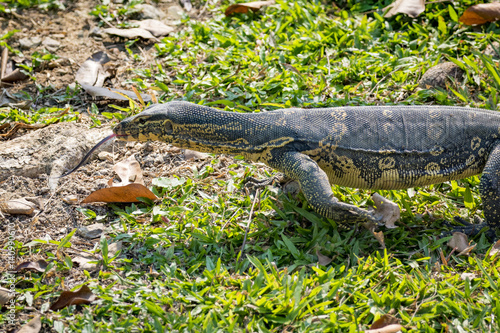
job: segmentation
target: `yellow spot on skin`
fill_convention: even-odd
[[[331,113],[331,116],[334,120],[339,121],[344,121],[346,119],[347,115],[347,114],[344,110],[340,109],[337,109]]]
[[[387,157],[379,160],[379,169],[384,170],[386,170],[394,168],[395,164],[395,162],[394,158],[390,157]]]
[[[478,155],[479,157],[483,157],[486,153],[486,149],[485,148],[481,148],[480,150],[479,148]]]
[[[435,148],[430,151],[431,155],[435,156],[439,156],[440,155],[444,152],[444,148],[440,147],[437,147]]]
[[[474,137],[471,141],[471,148],[472,150],[476,150],[480,147],[481,143],[481,139],[478,137]]]
[[[470,156],[466,161],[466,165],[470,166],[470,165],[474,164],[475,160],[475,156],[474,155],[470,155]]]
[[[387,123],[383,125],[383,129],[385,133],[389,135],[393,133],[394,131],[394,125],[391,123]]]
[[[388,110],[386,109],[382,111],[382,114],[387,117],[390,118],[392,117],[393,113],[391,110]]]
[[[432,163],[428,163],[425,167],[426,172],[431,176],[433,176],[438,175],[441,169],[439,165],[437,163],[431,162]]]

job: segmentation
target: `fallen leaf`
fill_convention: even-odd
[[[378,232],[373,232],[373,235],[379,243],[384,250],[386,248],[384,239],[384,235],[382,231]]]
[[[5,213],[7,213],[13,215],[29,215],[33,213],[35,208],[36,208],[36,205],[31,202],[27,201],[27,200],[23,198],[21,199],[17,199],[1,202],[0,203],[0,210]]]
[[[144,39],[151,39],[157,41],[159,40],[152,34],[152,33],[145,29],[139,28],[120,29],[116,28],[106,28],[108,29],[103,29],[103,32],[114,35],[130,39],[134,39],[140,37]]]
[[[24,262],[18,265],[13,271],[20,272],[24,270],[34,270],[43,273],[48,265],[48,263],[44,260],[41,259],[34,262],[28,261],[30,262]]]
[[[145,197],[151,200],[156,200],[158,199],[148,188],[141,184],[134,183],[124,186],[106,188],[98,190],[92,193],[86,198],[81,203],[105,202],[109,203],[114,202],[128,203],[135,202],[141,202],[136,198],[141,197]]]
[[[321,253],[317,248],[316,250],[316,254],[318,258],[318,263],[323,266],[326,266],[332,262],[332,259],[329,257],[322,254]]]
[[[402,327],[399,323],[399,319],[398,319],[393,316],[389,314],[385,314],[373,323],[370,327],[370,329],[365,331],[365,332],[370,333],[388,333],[401,331]]]
[[[121,183],[117,184],[117,186],[123,186],[127,185],[131,183],[135,183],[144,185],[142,170],[141,170],[139,162],[136,160],[135,155],[131,155],[131,156],[124,160],[119,162],[113,166],[113,169],[117,174],[121,180]]]
[[[276,2],[273,0],[269,0],[271,1],[257,1],[245,3],[240,3],[231,5],[226,9],[225,14],[227,16],[234,15],[232,14],[239,13],[248,13],[250,9],[254,12],[256,12],[261,8],[265,6],[274,4]]]
[[[92,292],[88,286],[84,285],[79,290],[75,292],[67,291],[63,291],[56,302],[51,305],[50,309],[54,311],[64,308],[71,305],[85,304],[89,304],[97,298]]]
[[[414,18],[418,16],[425,11],[425,4],[424,0],[396,0],[396,1],[383,9],[385,13],[389,8],[389,11],[383,17],[391,17],[399,13],[406,14],[411,17]]]
[[[469,244],[467,235],[463,233],[459,232],[454,232],[451,239],[448,241],[447,245],[452,248],[456,249],[456,251],[461,252],[469,247]]]
[[[489,250],[489,255],[490,257],[496,255],[498,253],[500,253],[500,240],[498,240],[492,247],[490,251]]]
[[[18,68],[15,69],[15,70],[4,76],[1,80],[1,82],[6,82],[11,83],[24,80],[28,78],[29,78],[29,76],[25,74]]]
[[[376,208],[374,212],[375,218],[379,219],[380,221],[384,223],[387,228],[397,228],[394,222],[400,219],[400,211],[399,206],[395,203],[385,198],[377,193],[372,194],[372,200],[374,201]]]
[[[8,303],[12,298],[14,298],[15,293],[12,291],[8,289],[1,287],[0,288],[0,308],[4,305]]]
[[[184,156],[185,160],[189,161],[194,160],[201,160],[206,159],[209,155],[209,154],[191,150],[187,149],[184,152]]]
[[[469,7],[462,15],[459,20],[461,22],[467,25],[474,25],[483,24],[489,22],[497,21],[500,17],[500,2],[493,2],[491,3],[479,4]]]
[[[102,87],[105,79],[111,75],[104,69],[102,65],[106,63],[110,60],[108,56],[105,52],[102,51],[95,53],[84,62],[80,67],[75,75],[75,81],[80,84],[84,84],[98,87]]]
[[[163,36],[167,35],[175,30],[175,29],[169,26],[164,24],[163,22],[153,19],[145,19],[147,20],[137,21],[132,21],[132,23],[139,25],[139,28],[142,29],[149,31],[150,33],[156,37]]]
[[[134,92],[121,89],[113,89],[101,87],[95,87],[91,85],[81,84],[82,88],[90,95],[94,98],[97,97],[105,97],[110,99],[119,100],[129,100],[120,94],[126,95],[132,99],[137,100],[137,96]],[[147,102],[151,101],[151,96],[147,94],[141,94],[142,99]]]
[[[86,270],[90,272],[97,270],[97,266],[100,260],[96,258],[89,255],[87,256],[77,256],[71,259],[73,263],[77,263],[78,265],[81,269]],[[95,262],[93,263],[90,262]]]
[[[42,316],[38,315],[31,320],[23,326],[16,332],[19,333],[36,333],[40,331],[41,329],[41,317]]]

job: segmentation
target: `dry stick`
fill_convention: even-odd
[[[245,231],[245,233],[243,243],[241,248],[238,263],[241,258],[242,258],[245,246],[250,224],[251,223],[254,209],[257,199],[258,198],[260,193],[260,189],[257,189],[255,195],[254,199],[249,216],[249,217]]]
[[[8,57],[8,48],[6,47],[4,47],[2,51],[1,59],[0,74],[0,79],[4,79],[3,78],[5,75],[7,65]]]

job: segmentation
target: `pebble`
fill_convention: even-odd
[[[38,46],[42,43],[42,41],[40,37],[34,36],[36,37],[28,37],[20,39],[19,42],[21,49],[29,49],[34,48]]]

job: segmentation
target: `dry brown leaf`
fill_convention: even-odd
[[[30,77],[28,76],[22,72],[21,71],[19,68],[16,68],[16,69],[1,79],[1,82],[6,82],[11,83],[24,80]]]
[[[143,177],[139,162],[136,160],[135,155],[131,155],[131,156],[124,160],[119,162],[113,166],[113,170],[117,173],[122,182],[114,186],[122,186],[127,185],[131,183],[135,183],[144,185]]]
[[[0,210],[5,213],[7,213],[13,215],[28,215],[32,214],[36,206],[36,205],[31,202],[27,201],[27,200],[23,198],[21,199],[17,199],[1,202],[0,203]]]
[[[187,149],[184,152],[184,156],[185,160],[189,161],[192,160],[201,160],[206,159],[209,155],[209,154],[191,150]]]
[[[80,84],[84,84],[98,87],[102,87],[106,78],[111,75],[104,69],[102,65],[106,63],[110,60],[108,56],[105,52],[101,51],[96,53],[95,53],[84,62],[80,67],[75,75],[75,81]]]
[[[65,307],[72,305],[85,304],[89,304],[97,298],[92,292],[88,286],[84,285],[79,290],[75,292],[67,291],[63,291],[56,302],[50,306],[50,310],[56,311]]]
[[[20,272],[24,270],[34,270],[40,272],[44,272],[48,264],[45,260],[40,259],[40,260],[34,262],[28,261],[30,262],[24,262],[18,265],[13,271]]]
[[[493,256],[497,254],[498,253],[500,253],[500,240],[498,240],[492,247],[489,253],[489,256]]]
[[[145,29],[139,28],[120,29],[116,28],[106,28],[108,29],[103,29],[103,32],[114,35],[130,39],[134,39],[138,37],[140,37],[146,39],[151,39],[155,41],[159,41],[158,40],[152,33]]]
[[[384,239],[384,235],[382,231],[378,232],[373,232],[373,234],[376,239],[379,243],[384,250],[386,248]]]
[[[332,261],[333,260],[329,257],[322,254],[321,253],[317,248],[316,250],[316,254],[318,258],[318,263],[323,266],[325,266],[329,265]]]
[[[86,270],[90,272],[97,270],[97,266],[99,261],[98,259],[89,255],[85,255],[83,256],[77,256],[71,259],[73,263],[77,263],[80,269]],[[95,263],[90,263],[92,262],[97,262]]]
[[[387,228],[397,228],[394,222],[400,219],[400,211],[399,206],[395,203],[385,198],[377,193],[372,194],[372,199],[377,207],[374,212],[375,218],[379,219],[380,221],[384,223]]]
[[[1,287],[0,288],[0,308],[4,305],[8,303],[14,296],[15,294],[11,290]]]
[[[145,197],[151,200],[156,200],[158,199],[148,188],[141,184],[134,183],[125,186],[113,187],[101,189],[96,191],[92,193],[86,198],[81,203],[105,202],[109,203],[114,202],[128,203],[133,202],[141,202],[136,198],[141,197]]]
[[[467,249],[469,246],[468,238],[466,234],[459,232],[454,232],[451,239],[448,241],[447,245],[452,248],[456,249],[457,252],[461,252]]]
[[[138,24],[140,28],[149,31],[153,35],[156,37],[163,36],[167,35],[175,30],[175,29],[171,27],[166,25],[160,21],[153,19],[144,19],[146,20],[138,21],[132,21],[132,23]]]
[[[393,316],[389,314],[385,314],[373,323],[370,327],[370,329],[365,331],[365,332],[372,333],[386,333],[397,332],[402,329],[402,327],[399,323],[399,319],[398,319]]]
[[[36,333],[40,331],[41,329],[41,319],[40,315],[37,315],[31,320],[23,326],[21,328],[17,333]]]
[[[385,11],[390,8],[390,10],[383,17],[391,17],[399,13],[406,14],[411,17],[414,18],[418,16],[425,11],[425,4],[424,0],[397,0],[390,5],[384,8],[384,12]]]
[[[462,15],[459,20],[461,22],[467,25],[474,25],[483,24],[489,22],[497,21],[500,17],[500,2],[493,2],[491,3],[479,4],[469,7]]]
[[[254,12],[256,12],[261,8],[265,6],[274,4],[276,2],[273,0],[269,0],[271,1],[257,1],[245,3],[241,3],[230,5],[226,10],[224,15],[229,16],[238,13],[247,13],[251,10]]]

